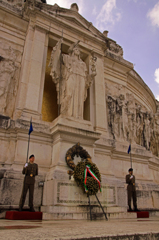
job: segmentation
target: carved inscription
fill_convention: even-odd
[[[87,206],[88,202],[87,195],[83,193],[83,191],[78,187],[76,183],[72,182],[73,183],[68,183],[58,182],[57,185],[57,203],[64,203],[73,204],[71,203],[80,204],[86,204]],[[115,205],[116,203],[116,190],[114,186],[109,186],[103,185],[102,188],[102,192],[99,194],[98,195],[99,201],[100,199],[101,204],[106,205]],[[92,196],[91,199],[91,204],[97,204],[97,202],[94,196]]]

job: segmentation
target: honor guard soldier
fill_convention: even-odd
[[[32,154],[29,158],[29,163],[26,163],[22,171],[23,174],[25,174],[24,180],[22,193],[21,198],[19,204],[19,211],[22,211],[24,204],[26,196],[28,190],[29,188],[29,203],[30,211],[35,212],[33,205],[33,196],[34,192],[35,176],[38,175],[38,166],[35,162],[34,164],[35,156],[33,155]]]
[[[134,211],[140,211],[137,208],[137,204],[136,191],[135,180],[135,176],[133,174],[133,170],[131,167],[128,171],[130,172],[128,173],[130,174],[126,175],[126,183],[128,184],[127,188],[128,200],[129,211],[133,211],[131,207],[131,198],[133,198],[133,201]]]

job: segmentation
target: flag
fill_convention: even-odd
[[[30,126],[28,135],[30,135],[33,130],[32,122],[32,118],[30,121]]]
[[[131,150],[131,143],[128,148],[127,154],[128,153],[129,154]]]

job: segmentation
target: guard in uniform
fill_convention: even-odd
[[[19,204],[19,211],[23,211],[22,210],[25,200],[28,189],[29,189],[29,203],[30,211],[34,212],[35,211],[33,205],[33,196],[34,192],[35,176],[38,175],[38,165],[35,163],[34,162],[35,158],[34,155],[31,155],[29,158],[29,163],[26,163],[22,171],[23,174],[25,174],[25,176],[24,180],[22,193],[21,198]]]
[[[126,175],[126,183],[128,184],[127,189],[128,197],[128,201],[129,211],[133,211],[131,207],[131,198],[133,198],[133,201],[134,211],[140,211],[137,208],[137,204],[136,191],[135,180],[135,176],[133,174],[133,170],[131,167],[128,171],[130,172],[128,173],[130,174]]]

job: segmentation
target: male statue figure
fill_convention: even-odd
[[[34,192],[35,176],[38,175],[38,165],[35,163],[34,162],[35,158],[34,155],[31,155],[29,158],[29,163],[26,163],[23,169],[22,173],[26,175],[25,176],[23,186],[21,197],[19,204],[19,211],[23,211],[22,210],[25,200],[28,189],[29,189],[29,203],[30,211],[35,212],[33,205],[33,196]]]
[[[133,170],[131,167],[128,171],[130,172],[128,173],[130,174],[126,175],[126,183],[128,184],[127,189],[128,197],[128,201],[129,211],[133,211],[131,207],[131,198],[133,198],[133,201],[134,211],[140,211],[137,208],[136,190],[135,181],[135,176],[133,174]]]
[[[90,87],[94,77],[96,75],[96,71],[95,64],[96,58],[92,56],[90,61],[91,69],[91,74],[88,76],[87,71],[86,63],[81,60],[80,56],[79,41],[71,45],[68,51],[68,55],[63,53],[60,59],[61,49],[61,45],[63,41],[61,38],[54,48],[53,48],[49,65],[51,68],[50,76],[51,74],[54,84],[55,82],[58,99],[58,103],[60,106],[60,113],[70,117],[78,118],[83,120],[83,112],[84,102],[87,96],[87,89]]]

